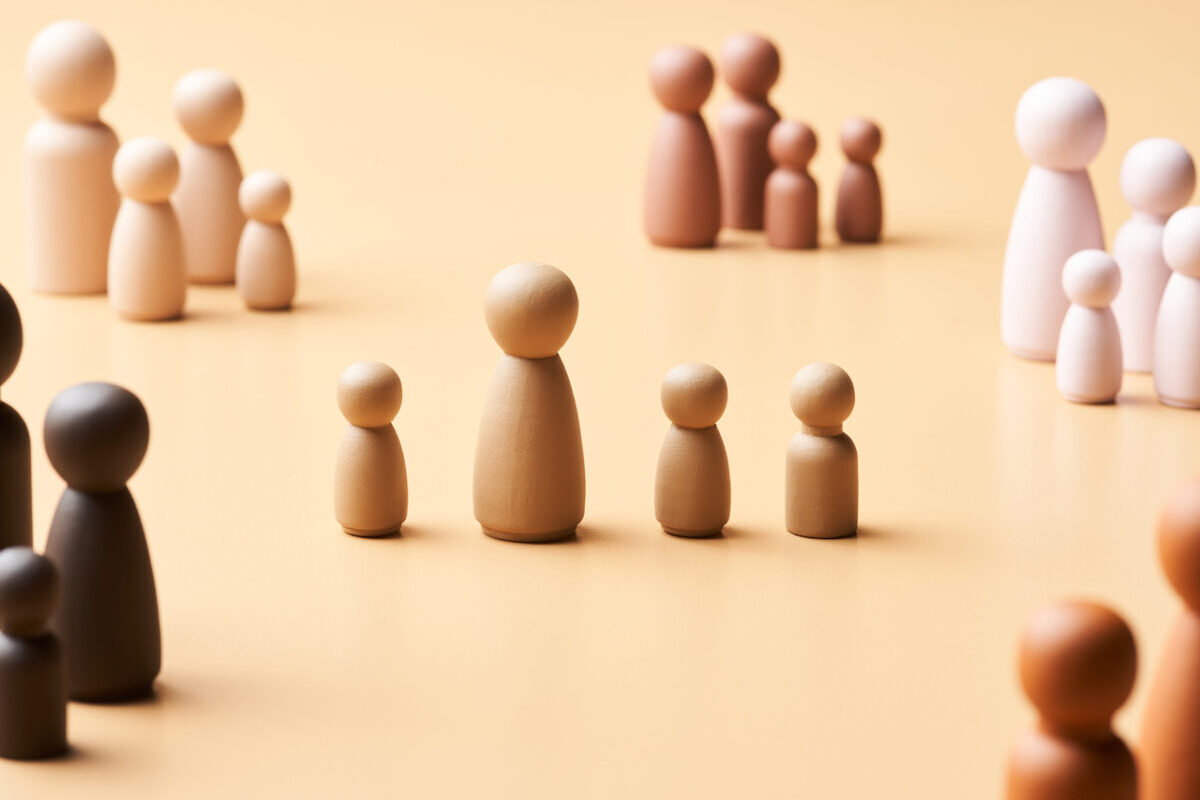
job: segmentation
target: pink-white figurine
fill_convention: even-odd
[[[1114,401],[1121,387],[1123,370],[1121,342],[1117,322],[1110,305],[1121,287],[1121,275],[1116,261],[1106,252],[1099,250],[1083,250],[1071,256],[1063,267],[1062,286],[1070,305],[1062,326],[1057,348],[1056,378],[1059,390],[1067,400],[1079,403],[1109,403]]]
[[[1168,405],[1189,408],[1200,408],[1200,206],[1188,206],[1172,215],[1165,226],[1163,237],[1163,256],[1173,272],[1164,291],[1156,324],[1154,347],[1154,385],[1160,401]]]

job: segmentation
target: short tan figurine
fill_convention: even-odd
[[[772,128],[768,141],[769,152],[776,166],[767,179],[765,194],[764,219],[768,243],[774,247],[793,249],[806,249],[818,247],[818,187],[808,171],[808,165],[816,151],[817,141],[815,134],[809,126],[799,121],[785,120],[778,123]]]
[[[842,241],[852,243],[874,243],[880,239],[883,223],[883,209],[881,185],[872,161],[881,149],[882,135],[880,128],[872,121],[860,118],[851,118],[843,124],[840,132],[842,148],[848,160],[839,188],[836,210],[836,229]]]
[[[229,141],[243,118],[245,100],[237,83],[225,73],[210,68],[188,72],[176,84],[173,95],[173,107],[180,125],[191,140],[183,150],[181,178],[173,199],[183,229],[189,281],[200,284],[234,284],[238,243],[245,220],[238,201],[243,174]]]
[[[496,538],[521,542],[546,542],[570,537],[583,517],[585,498],[584,460],[577,410],[569,378],[558,352],[574,329],[579,307],[575,287],[565,273],[547,264],[524,261],[501,270],[489,284],[484,301],[487,326],[503,352],[484,403],[475,456],[473,491],[475,515],[485,533]]]
[[[66,20],[52,23],[37,34],[26,53],[26,76],[35,98],[48,114],[29,129],[25,142],[27,253],[32,288],[36,291],[59,294],[103,294],[106,289],[109,242],[120,199],[112,178],[112,162],[120,143],[114,131],[99,118],[100,109],[113,91],[117,71],[112,49],[98,31],[83,22]]]
[[[744,33],[729,37],[723,45],[720,57],[720,70],[733,95],[719,111],[716,127],[716,142],[722,194],[722,222],[725,227],[747,230],[762,230],[764,225],[763,208],[765,183],[773,165],[768,150],[768,135],[780,116],[769,101],[768,93],[779,78],[781,64],[779,52],[771,41],[758,34]]]
[[[1038,714],[1038,725],[1018,738],[1009,755],[1006,800],[1138,800],[1137,768],[1131,751],[1111,727],[1114,713],[1126,702],[1134,685],[1137,666],[1136,640],[1125,621],[1110,609],[1094,603],[1076,600],[1054,603],[1037,611],[1026,625],[1020,644],[1019,669],[1021,685]]]
[[[112,167],[115,181],[124,198],[114,226],[109,257],[109,301],[113,308],[125,319],[144,321],[161,321],[179,318],[183,314],[187,287],[184,247],[179,223],[169,198],[179,178],[179,164],[173,151],[167,143],[154,137],[140,137],[127,142],[118,152]]]
[[[724,443],[716,425],[726,407],[728,392],[725,377],[711,365],[698,363],[685,363],[673,367],[666,375],[661,386],[661,401],[663,409],[671,423],[661,449],[657,467],[655,490],[655,514],[664,531],[677,536],[697,538],[719,534],[729,519],[731,500],[729,464]]]
[[[827,363],[813,363],[802,368],[793,379],[790,392],[790,407],[802,423],[802,431],[794,436],[788,448],[786,466],[786,525],[789,532],[802,537],[827,539],[855,536],[858,528],[858,455],[854,443],[841,427],[855,405],[855,390],[850,378],[839,366]]]
[[[248,219],[240,237],[236,266],[236,287],[247,307],[256,310],[284,310],[290,308],[295,294],[296,284],[295,256],[290,237],[282,220],[291,204],[291,190],[286,180],[276,173],[264,170],[252,173],[243,180],[239,193],[240,206]]]
[[[340,376],[337,389],[338,404],[349,424],[344,433],[336,458],[334,493],[335,517],[346,533],[356,536],[375,537],[398,533],[407,516],[408,502],[407,474],[403,451],[392,423],[402,404],[402,384],[392,367],[376,361],[363,361],[349,365]]]

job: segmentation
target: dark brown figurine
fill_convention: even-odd
[[[882,130],[873,122],[860,118],[851,118],[842,125],[840,133],[842,148],[848,160],[839,188],[836,212],[836,226],[839,237],[845,242],[858,243],[874,243],[880,239],[883,223],[883,210],[881,186],[873,161],[882,146]]]
[[[809,126],[801,122],[785,120],[778,123],[772,128],[768,141],[769,152],[776,165],[766,182],[764,217],[768,243],[775,247],[795,249],[815,248],[818,243],[818,187],[808,171],[808,165],[816,151],[817,143],[815,134]]]
[[[671,247],[709,247],[714,245],[720,228],[720,189],[715,154],[709,132],[699,111],[711,92],[714,80],[713,65],[705,54],[691,47],[673,46],[658,51],[653,58],[650,71],[651,87],[665,109],[652,144],[646,183],[644,223],[648,238],[656,245]]]
[[[780,116],[768,101],[768,93],[778,79],[781,67],[779,52],[773,43],[759,35],[746,33],[730,37],[723,45],[720,61],[721,72],[733,95],[720,110],[717,123],[717,150],[721,181],[723,225],[729,228],[747,230],[762,230],[764,225],[763,208],[765,182],[773,167],[768,151],[768,135]]]
[[[107,701],[130,699],[150,694],[161,663],[160,629],[154,578],[141,519],[126,483],[140,465],[148,446],[149,424],[143,403],[128,390],[111,384],[98,382],[75,385],[61,392],[51,404],[44,425],[45,446],[51,464],[67,483],[51,524],[46,552],[58,568],[64,584],[63,602],[52,622],[66,649],[69,693],[74,700]]]
[[[48,622],[59,600],[59,578],[53,564],[27,547],[17,546],[0,551],[0,757],[12,759],[38,759],[59,755],[67,749],[67,691],[63,652],[58,639],[48,628]]]
[[[1134,636],[1122,618],[1104,606],[1082,601],[1063,601],[1039,609],[1026,625],[1020,644],[1019,670],[1022,687],[1038,713],[1038,725],[1019,739],[1009,754],[1007,800],[1138,800],[1137,771],[1132,753],[1112,728],[1113,715],[1128,699],[1135,681],[1137,660]]]
[[[19,413],[7,403],[0,402],[0,548],[17,545],[30,546],[32,542],[31,477],[31,444],[28,429]],[[19,312],[11,296],[4,287],[0,285],[0,386],[7,380],[16,368],[23,346],[23,331]]]
[[[1183,601],[1183,607],[1175,623],[1161,658],[1146,702],[1140,748],[1143,800],[1192,800],[1200,796],[1200,479],[1193,479],[1177,489],[1167,502],[1160,516],[1158,539],[1159,558],[1169,583]]]

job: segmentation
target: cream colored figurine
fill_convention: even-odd
[[[1067,400],[1078,403],[1109,403],[1114,401],[1122,385],[1123,369],[1121,337],[1111,305],[1121,286],[1121,274],[1116,261],[1104,251],[1085,250],[1072,255],[1064,265],[1062,283],[1070,305],[1062,326],[1057,351],[1056,375],[1058,388]]]
[[[485,533],[496,538],[524,542],[545,542],[572,536],[584,514],[585,488],[584,462],[577,410],[569,378],[558,352],[573,331],[578,312],[578,298],[572,281],[555,266],[524,261],[501,270],[489,284],[485,297],[485,316],[491,334],[503,351],[485,400],[476,448],[473,490],[475,515]]]
[[[187,73],[175,84],[173,106],[180,125],[191,140],[183,151],[180,183],[173,198],[182,226],[187,253],[188,273],[190,282],[204,284],[234,284],[238,243],[245,220],[237,199],[243,176],[238,160],[229,142],[243,118],[244,102],[240,88],[229,76],[216,70],[204,69]]]
[[[684,363],[673,368],[665,375],[661,390],[661,406],[672,424],[663,443],[658,462],[655,487],[655,515],[665,531],[676,536],[701,537],[718,534],[729,520],[731,500],[729,465],[724,443],[716,425],[726,406],[728,393],[726,381],[720,372],[708,364]]]
[[[286,180],[276,173],[264,170],[252,173],[243,180],[239,193],[239,203],[248,220],[242,232],[237,253],[236,283],[238,291],[248,308],[259,310],[281,310],[290,308],[295,294],[296,282],[295,257],[290,237],[282,220],[291,204],[291,190]]]
[[[794,436],[788,448],[786,467],[786,526],[790,533],[809,538],[838,538],[856,535],[858,510],[858,456],[854,443],[843,431],[842,426],[855,405],[854,387],[847,373],[838,366],[827,363],[814,363],[804,367],[794,377],[790,392],[790,406],[802,424],[802,431]]]
[[[1161,402],[1168,405],[1186,408],[1200,408],[1200,206],[1188,206],[1176,212],[1169,219],[1163,232],[1163,253],[1165,261],[1173,272],[1164,290],[1155,328],[1153,373],[1155,389]]]
[[[377,361],[365,361],[352,364],[344,370],[339,379],[337,391],[338,404],[349,424],[345,431],[337,454],[334,491],[335,517],[345,532],[356,536],[373,537],[397,533],[407,516],[408,496],[406,466],[400,442],[392,423],[402,404],[402,387],[400,379],[391,367]]]
[[[99,118],[99,110],[114,89],[116,70],[114,55],[107,42],[96,30],[82,22],[68,20],[51,23],[34,37],[26,56],[26,75],[36,101],[49,113],[30,128],[25,141],[27,253],[31,284],[35,291],[60,294],[101,294],[106,291],[108,245],[120,200],[112,178],[112,164],[119,145],[115,132]]]
[[[119,149],[112,168],[115,181],[124,198],[115,223],[110,247],[108,284],[110,305],[124,318],[143,321],[162,321],[180,317],[184,310],[187,282],[183,241],[178,220],[169,198],[179,178],[179,165],[173,150],[163,141],[153,137],[141,137],[128,142]]]

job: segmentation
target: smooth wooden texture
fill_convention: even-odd
[[[655,475],[654,502],[655,516],[666,533],[687,537],[704,537],[718,534],[729,520],[731,503],[731,484],[727,452],[717,424],[727,404],[728,388],[723,375],[709,364],[685,363],[673,367],[664,378],[660,394],[663,409],[671,423],[660,451]]]
[[[1121,387],[1123,368],[1121,338],[1117,321],[1111,306],[1121,287],[1121,273],[1116,261],[1104,251],[1086,250],[1072,255],[1064,265],[1062,282],[1064,291],[1071,304],[1064,320],[1057,347],[1056,380],[1059,390],[1068,401],[1080,403],[1109,403],[1115,400]]]
[[[403,451],[393,423],[402,401],[401,381],[395,371],[381,362],[357,362],[345,368],[338,382],[338,404],[348,423],[339,445],[334,472],[334,516],[347,534],[366,537],[385,536],[399,532],[408,512],[408,481]]]
[[[1163,240],[1164,259],[1173,272],[1165,288],[1156,323],[1154,343],[1154,386],[1162,403],[1185,408],[1200,408],[1200,206],[1189,206],[1172,215],[1164,229]]]
[[[728,38],[721,47],[719,73],[732,94],[716,113],[716,147],[721,185],[722,223],[725,228],[745,230],[762,230],[764,225],[764,186],[773,166],[767,145],[771,129],[780,119],[780,114],[771,104],[768,94],[780,76],[781,58],[775,45],[763,35],[751,33],[740,33]]]
[[[275,173],[263,170],[251,174],[244,179],[239,190],[239,204],[247,219],[238,244],[235,280],[238,292],[248,308],[266,311],[290,309],[296,290],[296,260],[291,238],[282,220],[291,204],[291,190],[285,179]]]
[[[819,194],[817,184],[808,171],[808,166],[817,148],[816,136],[810,127],[800,122],[786,120],[778,123],[772,128],[768,141],[770,155],[776,166],[767,178],[764,196],[764,226],[768,243],[774,247],[797,249],[809,249],[817,247],[819,236]]]
[[[873,161],[882,146],[882,133],[877,123],[861,118],[852,118],[843,123],[840,130],[840,144],[847,161],[838,189],[835,219],[835,226],[841,240],[848,243],[869,244],[878,242],[882,234],[884,210],[881,183]]]

